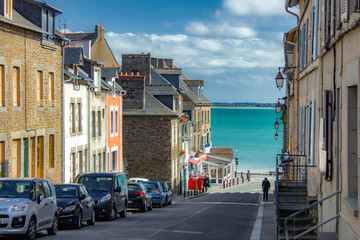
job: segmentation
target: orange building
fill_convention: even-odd
[[[106,86],[109,90],[109,93],[107,97],[107,138],[108,170],[116,172],[124,172],[122,141],[122,112],[123,96],[126,92],[115,82],[115,78],[118,74],[119,66],[114,66],[109,68],[106,67],[102,69],[105,73],[102,73],[102,77],[106,79],[105,82],[108,85]]]

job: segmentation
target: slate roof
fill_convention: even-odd
[[[101,77],[109,78],[114,77],[118,77],[120,70],[121,72],[120,68],[116,67],[102,67],[101,70]]]
[[[147,85],[145,86],[146,90],[147,91],[151,94],[155,96],[156,95],[169,95],[176,96],[180,94],[176,91],[176,89],[171,85],[158,85],[150,84],[152,85]]]
[[[47,32],[43,30],[42,29],[26,19],[19,13],[14,9],[13,10],[13,15],[12,19],[7,18],[2,15],[0,15],[0,21],[3,22],[16,26],[30,30],[40,33],[44,33],[46,34]]]
[[[130,110],[123,110],[123,115],[126,116],[170,116],[179,117],[183,115],[178,113],[174,112],[168,108],[163,104],[147,91],[145,89],[145,104],[144,109],[138,110],[128,109]]]
[[[72,40],[91,40],[91,45],[93,45],[97,38],[96,37],[96,33],[94,32],[90,32],[86,33],[80,32],[82,33],[65,33],[64,36],[69,39]]]
[[[64,70],[64,74],[68,76],[69,78],[76,79],[80,79],[82,78],[72,73],[68,70],[69,69],[65,67]]]
[[[82,66],[83,64],[83,49],[81,48],[73,48],[67,47],[64,49],[65,53],[65,64],[76,64]]]
[[[152,67],[151,68],[151,84],[170,84],[157,70]]]

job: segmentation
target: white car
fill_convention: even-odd
[[[137,183],[135,182],[145,181],[149,181],[149,179],[143,178],[130,178],[129,181],[133,182]]]
[[[54,186],[48,180],[32,178],[4,178],[0,180],[0,235],[23,235],[23,239],[28,240],[34,240],[37,232],[46,229],[49,235],[56,235],[58,228],[58,215],[56,199]]]

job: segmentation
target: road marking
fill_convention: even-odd
[[[189,205],[192,204],[209,204],[224,205],[242,205],[253,206],[257,206],[260,204],[258,203],[245,203],[229,202],[195,202],[197,203],[193,202],[195,203],[185,203]]]
[[[192,234],[203,234],[203,232],[196,231],[192,231],[178,230],[173,230],[171,231],[177,233]]]
[[[158,230],[153,233],[147,236],[151,237],[162,231],[162,229],[160,229]]]
[[[261,232],[262,224],[263,214],[264,204],[265,203],[261,202],[259,207],[258,212],[254,226],[252,232],[250,240],[259,240],[261,236]]]

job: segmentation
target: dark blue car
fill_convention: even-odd
[[[166,194],[163,189],[163,188],[159,182],[155,181],[142,181],[148,190],[151,190],[152,197],[152,201],[153,205],[157,205],[160,208],[164,207],[166,204]]]

